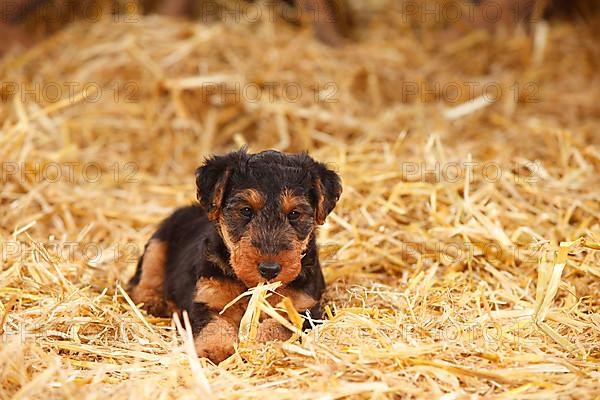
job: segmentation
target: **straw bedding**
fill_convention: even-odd
[[[437,25],[418,28],[404,20],[400,8],[380,3],[359,14],[357,42],[336,50],[315,42],[309,32],[282,22],[194,24],[155,17],[139,17],[136,23],[77,23],[33,48],[6,56],[0,64],[3,82],[27,83],[16,96],[7,94],[1,112],[0,160],[4,161],[0,199],[2,258],[0,277],[0,398],[276,398],[400,397],[411,398],[598,398],[600,374],[600,122],[597,36],[581,21],[538,24],[528,33],[474,31],[454,36]],[[293,342],[259,345],[243,339],[239,353],[218,367],[196,358],[186,334],[169,320],[155,318],[137,310],[121,289],[134,270],[136,258],[157,222],[175,207],[194,201],[193,171],[207,154],[237,148],[247,143],[253,151],[272,147],[288,151],[307,150],[339,171],[345,184],[343,197],[319,235],[326,280],[328,317],[324,324]],[[275,87],[271,100],[264,89],[269,81],[301,89],[302,96],[293,102]],[[494,103],[481,98],[483,84],[492,82],[503,93]],[[429,97],[407,97],[401,82],[425,86]],[[468,82],[480,82],[471,95],[454,98],[449,83],[465,88]],[[265,287],[255,290],[251,312],[265,308]],[[249,90],[261,86],[264,95],[223,95],[221,89]],[[49,87],[55,82],[63,89],[57,99]],[[79,82],[70,94],[64,82]],[[29,89],[25,103],[19,96]],[[246,340],[253,332],[240,332]]]

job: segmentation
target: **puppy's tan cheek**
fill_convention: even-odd
[[[224,218],[222,215],[219,219],[219,229],[224,242],[226,246],[230,252],[232,251],[235,245],[227,228],[227,226]]]
[[[285,284],[290,282],[294,280],[299,274],[301,270],[300,255],[292,254],[286,254],[281,256],[279,262],[282,267],[281,273],[277,276],[276,280],[281,282]]]
[[[226,246],[230,253],[230,257],[229,261],[237,277],[244,282],[245,285],[249,287],[254,286],[259,282],[259,277],[256,272],[256,268],[258,257],[258,253],[254,247],[250,243],[249,238],[244,237],[237,242],[233,241],[228,231],[223,216],[219,220],[221,235]],[[252,262],[256,262],[253,268],[252,266]]]
[[[284,283],[288,283],[294,280],[298,276],[301,271],[302,265],[302,254],[306,249],[308,238],[304,241],[292,241],[292,250],[285,251],[278,254],[276,258],[278,263],[282,266],[282,270],[276,279]]]
[[[250,237],[243,237],[234,247],[231,253],[231,263],[237,277],[243,281],[248,287],[254,287],[262,280],[257,267],[261,259],[260,251],[252,245]]]

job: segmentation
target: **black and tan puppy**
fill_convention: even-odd
[[[277,292],[288,297],[301,314],[308,310],[313,318],[319,319],[321,315],[319,303],[325,284],[319,262],[315,233],[317,225],[322,224],[335,205],[342,191],[338,175],[305,154],[287,155],[273,150],[249,155],[244,149],[230,154],[210,158],[196,172],[197,196],[200,204],[179,209],[163,222],[147,244],[130,285],[130,297],[152,314],[168,316],[173,312],[186,310],[189,315],[198,354],[219,362],[233,353],[239,325],[247,304],[241,301],[220,314],[225,305],[240,294],[262,282],[279,281],[283,284]],[[259,327],[258,339],[263,341],[288,338],[289,332],[272,319],[264,319]],[[273,302],[281,300],[280,296],[272,295]]]

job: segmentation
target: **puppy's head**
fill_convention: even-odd
[[[196,172],[197,196],[202,206],[206,209],[209,219],[214,221],[230,253],[230,262],[236,275],[250,288],[264,281],[280,281],[285,284],[294,280],[301,271],[301,260],[313,235],[316,225],[323,224],[327,215],[333,210],[342,190],[338,175],[306,154],[287,155],[276,151],[267,151],[256,154],[247,154],[245,150],[210,158]]]

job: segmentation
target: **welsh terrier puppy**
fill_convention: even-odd
[[[196,172],[196,180],[198,204],[178,209],[162,222],[147,244],[130,284],[131,299],[155,316],[169,316],[174,312],[188,311],[198,355],[219,362],[233,354],[240,322],[249,301],[244,298],[222,312],[223,308],[240,294],[262,282],[282,282],[276,293],[289,298],[299,313],[309,313],[312,318],[321,319],[320,301],[325,284],[318,256],[316,229],[334,208],[342,192],[340,178],[336,173],[306,154],[287,155],[273,150],[250,155],[244,149],[221,156],[210,157]],[[292,334],[272,318],[263,318],[258,329],[258,341],[285,340]],[[268,299],[276,302],[280,296],[272,296]]]

